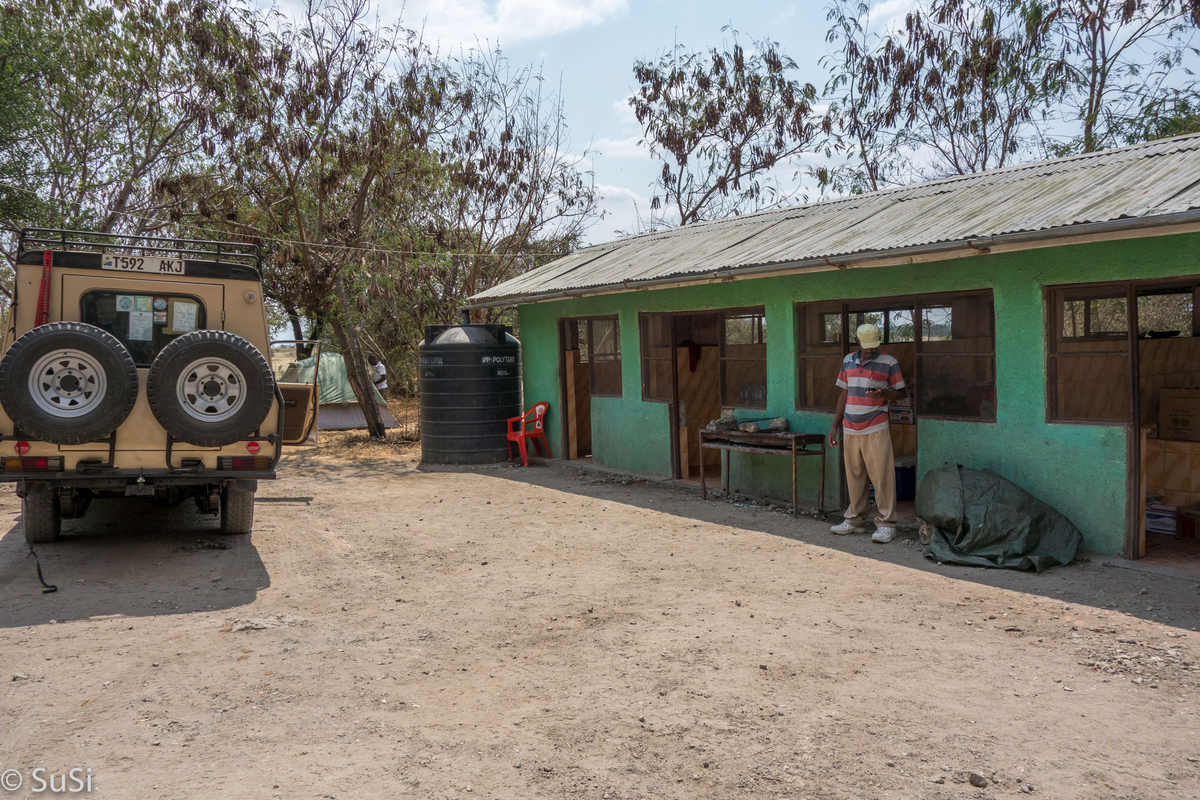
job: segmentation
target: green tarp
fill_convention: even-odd
[[[319,404],[357,404],[357,399],[348,378],[343,356],[337,353],[321,353],[319,370]],[[294,362],[288,366],[280,378],[281,382],[311,383],[317,360],[314,356]],[[377,389],[374,389],[376,402],[384,404],[385,400]]]
[[[342,355],[335,353],[322,353],[320,357],[318,430],[352,430],[366,428],[367,423],[347,376]],[[311,357],[293,363],[286,368],[280,379],[281,382],[311,382],[315,368],[315,359]],[[386,404],[378,389],[373,389],[380,414],[386,428],[398,427],[398,423]]]
[[[1082,539],[1080,532],[1065,516],[1009,481],[990,471],[948,466],[931,470],[922,481],[916,495],[916,516],[936,528],[924,553],[929,558],[943,563],[1042,571],[1050,567],[1067,564],[1073,559]]]

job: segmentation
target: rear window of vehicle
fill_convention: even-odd
[[[176,294],[139,294],[102,290],[85,292],[81,299],[81,321],[101,328],[112,334],[124,344],[139,367],[148,367],[160,351],[172,340],[185,333],[206,327],[205,308],[200,299],[192,295]]]

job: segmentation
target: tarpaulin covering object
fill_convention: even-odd
[[[366,420],[348,378],[343,356],[336,353],[323,352],[320,357],[319,373],[316,377],[319,384],[319,400],[318,429],[323,430],[350,430],[367,428]],[[317,366],[315,356],[291,363],[279,379],[283,382],[312,383]],[[373,390],[385,428],[398,427],[398,423],[378,389]]]
[[[931,470],[922,481],[916,495],[916,515],[935,528],[924,555],[944,563],[1039,571],[1069,563],[1074,557],[1082,539],[1081,533],[1065,516],[1011,482],[990,471],[948,466]]]

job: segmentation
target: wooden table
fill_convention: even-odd
[[[704,448],[721,450],[721,477],[723,489],[727,495],[729,491],[729,459],[728,452],[733,451],[791,456],[792,466],[792,497],[793,515],[798,517],[797,494],[797,458],[803,456],[820,456],[820,484],[818,498],[818,511],[823,513],[824,506],[826,439],[825,435],[788,432],[764,431],[750,433],[733,430],[715,430],[701,429],[698,436],[701,467],[701,490],[702,500],[707,498],[704,465]],[[807,445],[818,445],[819,449],[807,449]]]

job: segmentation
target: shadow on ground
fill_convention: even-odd
[[[719,492],[710,492],[708,501],[701,501],[698,490],[671,483],[621,476],[554,463],[541,462],[526,469],[505,464],[469,467],[418,467],[422,471],[477,472],[531,486],[537,486],[625,504],[704,522],[764,533],[948,577],[969,584],[1023,592],[1062,602],[1120,611],[1132,616],[1190,630],[1200,628],[1200,582],[1191,579],[1151,574],[1107,564],[1088,553],[1080,553],[1070,565],[1038,573],[937,564],[923,556],[923,547],[913,534],[905,534],[886,546],[870,542],[869,535],[836,536],[829,533],[829,524],[840,519],[835,513],[822,520],[773,511],[754,501],[719,497]],[[964,586],[964,596],[972,593]]]
[[[174,509],[158,508],[142,499],[96,500],[83,519],[63,521],[63,537],[57,542],[35,546],[47,583],[58,585],[57,593],[43,595],[18,517],[0,541],[0,627],[15,627],[114,616],[136,617],[232,609],[255,601],[258,591],[270,586],[269,574],[249,536],[221,536],[216,516],[199,514],[190,501]]]

